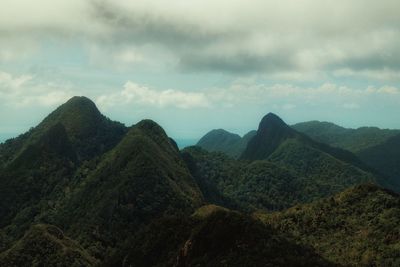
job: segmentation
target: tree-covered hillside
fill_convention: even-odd
[[[233,159],[220,152],[209,152],[197,147],[190,147],[183,150],[183,155],[207,202],[238,209],[247,210],[265,209],[270,210],[280,210],[296,204],[309,202],[342,191],[350,186],[376,180],[375,176],[358,168],[343,162],[331,156],[314,149],[301,147],[297,148],[298,144],[286,144],[267,160],[247,161]]]
[[[0,266],[175,266],[305,266],[370,265],[395,266],[398,253],[398,195],[371,185],[366,185],[329,197],[354,185],[370,182],[385,184],[385,180],[374,173],[350,152],[315,141],[289,127],[277,115],[269,114],[262,119],[258,130],[241,138],[220,130],[207,137],[212,153],[199,147],[190,147],[180,151],[175,143],[158,124],[150,120],[144,120],[130,127],[112,121],[102,115],[93,102],[84,97],[74,97],[51,113],[37,126],[25,133],[0,145]],[[395,158],[395,142],[376,150],[381,152],[387,149]],[[388,166],[395,166],[396,160],[388,161]],[[378,159],[370,158],[378,164]],[[297,204],[315,202],[305,205]]]
[[[301,244],[312,247],[325,258],[335,263],[346,266],[400,266],[400,195],[378,187],[372,184],[364,184],[349,189],[332,197],[320,200],[310,204],[295,206],[285,211],[268,214],[257,213],[257,216],[280,233],[285,233],[288,238]]]

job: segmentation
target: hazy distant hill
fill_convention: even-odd
[[[309,136],[315,140],[321,142],[326,143],[333,146],[338,147],[357,153],[368,148],[381,144],[388,140],[391,137],[400,134],[400,130],[382,129],[375,127],[363,127],[355,129],[345,128],[329,122],[312,121],[295,124],[292,128]]]
[[[213,130],[208,133],[199,140],[196,145],[202,147],[202,148],[212,152],[215,151],[223,152],[230,156],[234,158],[238,158],[247,146],[247,142],[255,135],[256,131],[251,131],[242,137],[236,134],[234,134],[222,129],[216,129],[218,130]]]
[[[397,190],[400,190],[400,130],[382,129],[375,127],[363,127],[356,129],[343,128],[332,123],[315,121],[301,123],[291,126],[295,129],[306,134],[316,140],[322,142],[349,150],[353,152],[364,162],[388,178],[389,182],[395,186]]]
[[[358,152],[357,154],[363,161],[377,170],[381,173],[387,176],[391,182],[397,186],[397,191],[400,191],[400,134],[399,134],[388,139],[384,142],[378,145],[374,146],[368,148]]]

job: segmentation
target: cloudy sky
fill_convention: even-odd
[[[223,128],[241,134],[255,128],[262,116],[268,112],[275,112],[289,123],[316,119],[333,122],[348,127],[368,126],[373,125],[385,128],[400,128],[400,0],[282,0],[276,1],[256,0],[67,0],[2,0],[0,6],[0,135],[12,135],[22,132],[39,123],[49,112],[73,95],[89,96],[106,116],[130,125],[144,118],[150,118],[161,124],[173,138],[197,138],[213,128]]]

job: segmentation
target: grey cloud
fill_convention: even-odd
[[[50,0],[40,0],[45,7],[54,6],[44,10],[34,7],[34,15],[25,12],[18,17],[23,19],[24,24],[13,16],[7,16],[7,11],[0,12],[0,36],[19,35],[27,34],[40,43],[41,38],[34,35],[73,36],[94,43],[105,51],[124,49],[130,46],[135,49],[150,45],[158,47],[173,57],[179,69],[187,71],[216,71],[232,73],[262,73],[323,71],[327,73],[346,68],[354,71],[383,69],[400,70],[400,54],[398,50],[400,42],[400,18],[398,14],[400,2],[392,0],[375,1],[371,0],[335,1],[306,0],[300,2],[287,0],[275,1],[252,0],[245,2],[237,0],[212,0],[195,1],[185,4],[179,1],[131,1],[111,0],[68,1],[56,0],[57,3],[62,3],[66,10],[58,10]],[[155,56],[146,50],[142,58],[151,58]],[[18,14],[18,5],[10,4],[14,13]],[[12,57],[10,52],[0,58]],[[21,0],[14,0],[14,2],[25,3]]]
[[[175,17],[171,17],[134,10],[126,10],[110,1],[99,0],[91,2],[90,14],[96,20],[104,24],[105,27],[109,28],[111,32],[109,41],[114,42],[131,42],[137,44],[155,43],[160,45],[167,46],[173,49],[177,47],[196,47],[209,44],[219,40],[224,40],[231,37],[236,37],[236,34],[231,32],[221,32],[211,31],[206,29],[200,25],[186,20]]]
[[[271,55],[252,55],[248,53],[240,53],[232,55],[224,55],[223,52],[219,55],[211,54],[197,54],[195,53],[182,55],[179,64],[180,70],[189,71],[223,71],[233,73],[248,73],[269,72],[273,73],[283,70],[291,70],[295,68],[295,63],[290,59],[281,54]]]

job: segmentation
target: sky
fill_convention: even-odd
[[[10,136],[21,133],[36,125],[50,112],[74,95],[83,95],[92,99],[103,114],[128,126],[146,118],[155,120],[174,138],[187,139],[200,137],[211,129],[222,128],[240,134],[256,128],[263,115],[273,111],[289,124],[311,120],[330,121],[346,127],[375,126],[383,128],[400,128],[400,6],[399,0],[281,0],[277,1],[261,0],[59,0],[2,0],[0,4],[0,136]]]

